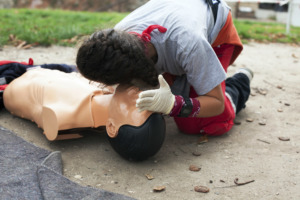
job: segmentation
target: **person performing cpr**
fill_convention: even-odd
[[[246,68],[239,69],[232,77],[226,78],[227,69],[236,59],[243,48],[242,44],[233,23],[230,9],[224,0],[151,0],[128,15],[112,29],[105,29],[93,33],[79,48],[76,61],[79,72],[88,79],[109,85],[120,84],[135,84],[143,82],[157,88],[141,92],[136,102],[136,106],[141,112],[146,110],[167,115],[173,117],[179,129],[183,132],[189,134],[203,134],[212,136],[221,135],[229,131],[232,127],[235,116],[245,105],[250,93],[250,82],[253,77],[253,72]]]

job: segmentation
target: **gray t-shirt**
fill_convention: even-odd
[[[222,0],[219,6],[217,20],[215,24],[213,15],[210,7],[205,0],[151,0],[131,13],[115,26],[115,29],[124,31],[142,33],[148,26],[158,24],[168,29],[165,33],[161,33],[156,29],[151,34],[151,43],[155,46],[158,56],[158,60],[155,66],[159,73],[167,72],[177,76],[186,76],[188,83],[194,87],[198,95],[206,94],[223,81],[226,77],[224,70],[211,46],[225,23],[230,9],[224,1]]]

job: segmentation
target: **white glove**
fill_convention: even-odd
[[[173,95],[168,84],[165,80],[162,75],[159,75],[158,79],[159,79],[160,88],[158,89],[144,91],[139,94],[139,97],[136,102],[136,107],[140,109],[139,110],[140,112],[146,110],[167,114],[169,114],[171,111],[174,105],[175,99],[175,95]]]

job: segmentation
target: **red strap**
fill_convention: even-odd
[[[5,89],[8,85],[9,84],[4,84],[6,85],[0,85],[0,91],[4,91]]]
[[[13,63],[19,63],[24,65],[28,65],[32,66],[34,63],[33,59],[31,58],[30,57],[28,63],[26,62],[20,62],[14,61],[4,60],[0,61],[0,65],[3,65]]]
[[[151,40],[151,34],[150,36],[151,32],[155,29],[157,29],[160,31],[158,32],[164,33],[168,30],[164,27],[159,25],[151,25],[147,27],[142,33],[143,34],[141,34],[134,32],[129,32],[137,35],[146,42],[150,42]]]
[[[174,117],[180,117],[179,115],[181,111],[181,110],[186,103],[184,98],[183,97],[179,95],[175,95],[175,100],[174,105],[170,113],[169,112],[169,116]],[[193,107],[188,117],[196,117],[200,111],[200,101],[195,98],[190,98],[190,100],[192,104]]]
[[[33,59],[31,58],[29,58],[28,65],[32,66],[34,63]]]

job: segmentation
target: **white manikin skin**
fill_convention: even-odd
[[[3,95],[5,108],[14,115],[30,120],[36,123],[39,127],[43,129],[48,140],[67,139],[81,136],[77,134],[58,135],[58,130],[65,130],[77,128],[84,128],[88,127],[96,128],[102,126],[106,126],[107,133],[111,137],[116,137],[118,130],[122,125],[127,124],[135,126],[141,126],[152,113],[148,111],[139,112],[135,105],[136,100],[140,91],[137,87],[118,86],[115,91],[111,88],[107,88],[103,90],[96,86],[88,83],[90,82],[77,73],[66,73],[56,70],[43,69],[39,68],[28,71],[18,78],[11,82],[5,90]]]

